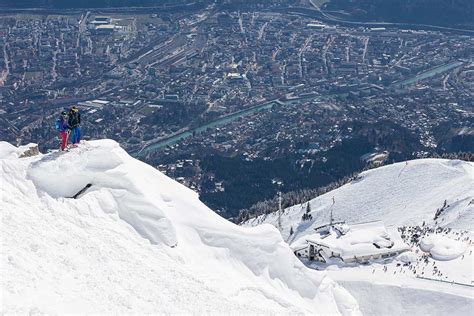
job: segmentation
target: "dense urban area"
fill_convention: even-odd
[[[332,23],[320,17],[319,3],[298,3],[294,11],[283,1],[269,5],[246,10],[235,10],[215,4],[192,10],[91,10],[0,12],[0,139],[16,143],[38,142],[42,151],[58,147],[54,122],[59,112],[77,103],[82,113],[84,139],[110,138],[116,140],[130,153],[198,192],[204,202],[228,218],[236,217],[240,210],[274,196],[277,190],[294,191],[325,186],[368,166],[418,157],[474,151],[474,32],[459,30]]]

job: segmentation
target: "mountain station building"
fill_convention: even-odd
[[[299,257],[306,257],[311,260],[322,262],[328,262],[334,259],[339,259],[346,263],[365,263],[371,260],[390,258],[409,250],[409,246],[404,243],[396,230],[389,232],[385,227],[382,221],[370,222],[350,225],[343,223],[332,224],[328,229],[320,230],[303,238],[303,242],[295,244],[292,248],[295,254]]]

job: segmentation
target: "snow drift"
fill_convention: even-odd
[[[420,245],[420,249],[425,252],[429,253],[434,259],[439,260],[452,260],[457,258],[465,252],[466,248],[464,244],[458,241],[442,236],[438,236],[434,235],[432,236],[428,236],[422,239]]]
[[[397,256],[396,259],[401,262],[409,264],[410,263],[415,262],[419,259],[418,258],[417,254],[411,251],[407,251]]]
[[[55,153],[26,158],[18,158],[25,149],[0,142],[1,266],[2,296],[0,302],[1,312],[63,313],[67,312],[188,313],[276,313],[359,314],[357,303],[346,291],[322,273],[308,269],[295,257],[276,229],[269,224],[253,228],[239,227],[218,216],[199,201],[197,194],[168,178],[153,168],[132,158],[112,140],[87,142],[67,153]],[[91,183],[91,187],[76,199],[69,198]]]
[[[175,246],[177,242],[175,229],[165,212],[167,208],[166,199],[161,192],[165,192],[164,181],[146,182],[141,182],[146,176],[149,170],[137,167],[130,163],[125,163],[126,157],[123,151],[117,149],[117,144],[108,141],[91,144],[88,148],[80,148],[65,155],[58,153],[44,156],[31,164],[27,171],[27,178],[31,179],[36,188],[54,198],[67,197],[72,197],[88,184],[92,184],[92,190],[102,190],[107,191],[104,195],[105,199],[101,198],[104,210],[110,212],[117,211],[119,217],[128,223],[140,234],[155,244],[162,242],[169,246]],[[177,187],[176,190],[183,189]]]

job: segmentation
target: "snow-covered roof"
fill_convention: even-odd
[[[343,234],[340,233],[341,229],[332,228],[329,235],[313,234],[306,237],[307,242],[313,243],[328,247],[333,252],[338,254],[343,258],[350,258],[362,256],[376,255],[393,252],[408,250],[408,246],[404,243],[396,232],[389,233],[381,220],[372,222],[350,225],[343,230]]]
[[[112,24],[100,24],[102,25],[97,25],[96,28],[98,30],[108,29],[112,30],[116,28],[116,26]]]

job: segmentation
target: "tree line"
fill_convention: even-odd
[[[361,170],[344,177],[327,185],[316,188],[308,188],[282,193],[282,208],[284,209],[294,205],[306,203],[315,198],[326,193],[336,189],[350,182],[360,180],[361,178],[360,173],[375,168],[382,166],[384,164],[374,164],[370,163]],[[278,211],[278,194],[272,197],[272,198],[257,202],[248,208],[240,210],[236,222],[241,223],[253,218],[257,218],[261,215],[273,213]],[[470,152],[460,152],[456,153],[445,153],[441,154],[435,153],[430,154],[427,158],[436,158],[474,162],[474,153]]]

